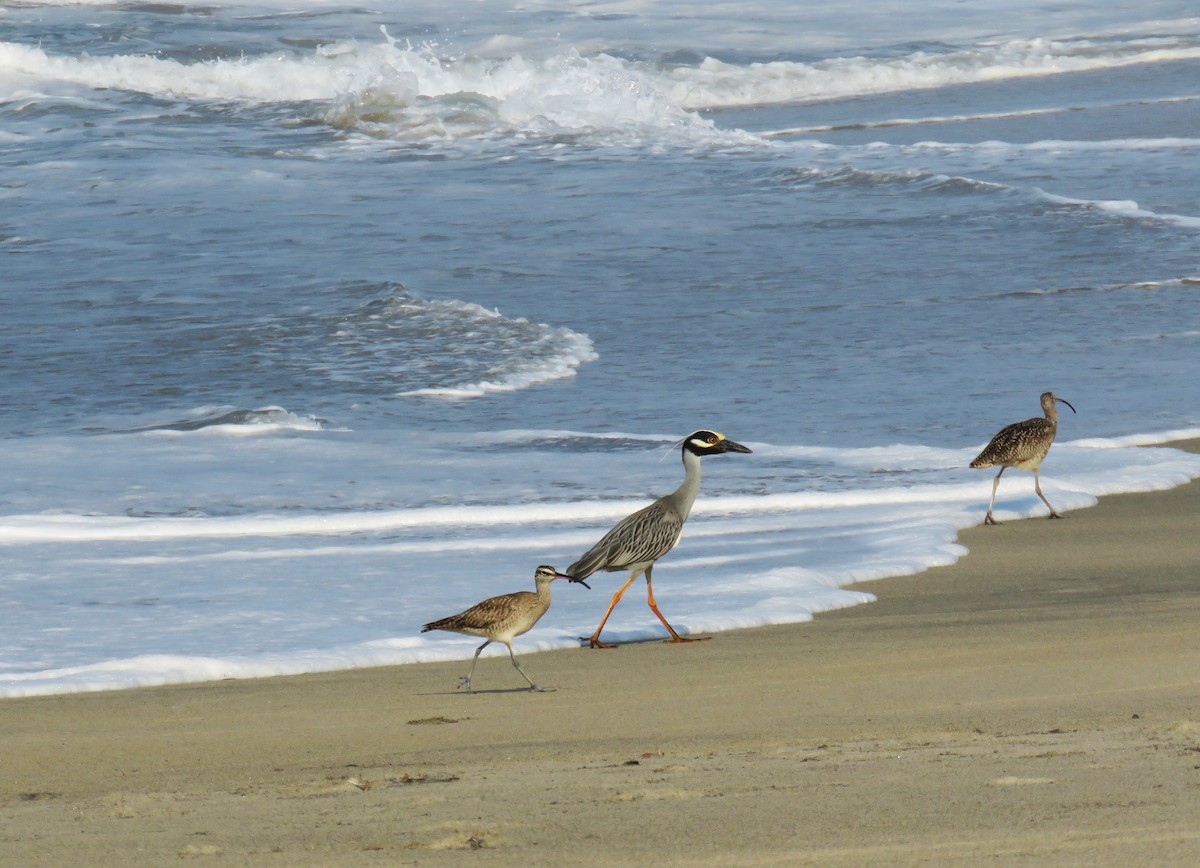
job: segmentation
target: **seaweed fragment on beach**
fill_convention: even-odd
[[[453,719],[441,715],[427,718],[415,719],[407,721],[407,725],[437,725],[458,723],[465,719]]]
[[[459,777],[456,775],[434,776],[425,774],[413,775],[406,773],[398,778],[390,778],[388,782],[397,785],[421,784],[432,783],[446,783],[458,781]]]

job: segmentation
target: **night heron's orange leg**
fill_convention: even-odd
[[[600,641],[599,637],[609,617],[623,595],[640,573],[640,571],[635,571],[626,582],[614,595],[596,631],[589,637],[580,637],[580,643],[587,643],[590,648],[612,648],[613,646]]]
[[[657,607],[652,588],[652,567],[648,567],[646,571],[647,593],[647,601],[650,608],[667,629],[673,638],[663,641],[676,642],[684,642],[703,641],[709,639],[710,637],[689,638],[680,636],[668,622]]]

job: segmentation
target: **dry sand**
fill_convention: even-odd
[[[1110,497],[1061,521],[1031,520],[968,530],[960,538],[972,553],[954,566],[865,585],[880,602],[820,616],[811,624],[730,632],[690,645],[636,644],[609,651],[571,650],[523,656],[526,671],[557,692],[530,694],[505,658],[480,661],[475,696],[454,692],[464,662],[80,695],[0,700],[0,863],[7,865],[402,865],[619,865],[966,864],[1200,864],[1200,482],[1166,492]]]

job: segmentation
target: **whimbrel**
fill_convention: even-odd
[[[996,434],[979,455],[970,464],[970,468],[988,468],[1000,464],[1000,469],[994,478],[989,506],[984,522],[986,526],[998,524],[993,516],[994,501],[1000,477],[1007,467],[1033,471],[1036,493],[1050,510],[1049,519],[1062,518],[1054,509],[1040,489],[1039,468],[1055,438],[1058,418],[1055,403],[1059,402],[1065,404],[1076,412],[1070,403],[1050,392],[1044,392],[1039,398],[1045,417],[1036,417],[1008,425]]]
[[[512,648],[512,640],[530,630],[547,611],[551,603],[550,583],[557,578],[578,581],[588,587],[584,582],[560,573],[553,566],[541,565],[535,571],[536,592],[521,591],[489,598],[458,614],[425,624],[421,631],[443,630],[476,636],[485,637],[486,641],[477,648],[468,674],[459,680],[459,686],[471,693],[473,671],[482,650],[494,641],[504,643],[508,648],[513,665],[529,684],[531,691],[546,691],[554,689],[538,687],[519,665]]]
[[[750,449],[737,443],[714,431],[698,430],[683,441],[681,450],[685,471],[684,481],[677,490],[621,520],[594,546],[566,570],[575,579],[585,579],[597,571],[631,571],[629,578],[613,597],[596,631],[589,637],[581,637],[580,641],[593,648],[610,648],[599,637],[609,617],[625,592],[639,575],[645,574],[648,605],[669,632],[673,642],[695,641],[680,636],[658,609],[652,590],[652,569],[655,562],[669,552],[677,542],[697,496],[701,480],[701,457],[729,452],[750,453]]]

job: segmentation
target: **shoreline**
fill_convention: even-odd
[[[0,518],[0,539],[13,543],[13,568],[26,575],[11,586],[10,615],[30,614],[13,622],[12,657],[0,677],[0,699],[270,677],[471,658],[478,642],[441,632],[415,638],[429,615],[514,587],[520,578],[494,582],[469,567],[439,573],[436,555],[416,549],[412,570],[406,570],[406,541],[380,542],[349,554],[364,576],[339,594],[334,609],[313,621],[309,610],[329,591],[324,556],[344,557],[324,536],[362,530],[376,533],[431,521],[454,523],[464,516],[407,507],[372,517],[297,518],[282,515],[194,517],[79,515],[38,517],[34,511]],[[683,568],[684,586],[667,592],[691,598],[691,605],[673,615],[688,634],[709,635],[744,628],[811,621],[816,614],[875,600],[870,588],[850,591],[844,583],[878,581],[953,561],[967,554],[957,535],[978,521],[978,504],[986,502],[990,475],[973,472],[970,479],[882,483],[834,491],[746,493],[700,501],[705,521],[673,569]],[[1102,495],[1162,489],[1200,474],[1197,455],[1174,449],[1133,448],[1200,438],[1199,428],[1087,442],[1048,485],[1056,506],[1069,512],[1093,506]],[[301,533],[299,550],[284,542],[275,581],[290,584],[284,597],[262,595],[224,566],[214,568],[214,582],[203,578],[207,560],[261,556],[244,550],[254,538]],[[573,649],[578,630],[600,612],[576,594],[562,595],[544,620],[518,643],[522,652]],[[160,566],[151,552],[132,555],[128,567],[94,560],[110,543],[158,536],[183,541],[226,536],[220,543],[188,543]],[[503,522],[517,528],[538,560],[547,560],[538,522],[549,519],[561,530],[564,516],[518,504]],[[1000,493],[1001,520],[1036,517],[1044,506],[1012,474]],[[640,618],[616,617],[605,636],[618,643],[649,641],[662,634],[660,623],[642,608]],[[81,610],[64,622],[47,603],[40,576],[75,589],[89,588]],[[755,522],[779,525],[780,555],[755,542]],[[215,646],[202,625],[215,616],[242,625]],[[581,503],[589,523],[603,514],[614,522],[631,508],[614,500],[594,515]],[[592,540],[582,530],[575,544],[554,545],[553,559]],[[72,638],[58,649],[37,646],[62,630]],[[766,583],[752,581],[751,572],[780,571]],[[254,626],[260,617],[281,629],[263,634]],[[128,634],[105,653],[117,624]],[[789,583],[783,595],[768,597],[776,580]],[[493,506],[465,519],[491,521]],[[360,610],[363,598],[378,601],[369,612]],[[739,590],[740,573],[751,579],[744,594]],[[96,619],[111,604],[114,620]],[[701,567],[706,557],[716,557],[715,567]],[[394,581],[396,567],[408,578]],[[798,535],[786,533],[794,520]]]
[[[530,695],[506,658],[480,659],[475,696],[454,691],[462,660],[247,680],[5,699],[0,704],[0,747],[6,758],[0,801],[5,854],[12,864],[156,864],[191,856],[216,864],[451,864],[476,847],[478,859],[539,865],[948,863],[991,856],[1012,863],[1195,863],[1200,855],[1200,659],[1200,479],[1166,491],[1108,496],[1062,521],[1026,519],[960,533],[969,554],[952,565],[848,587],[875,594],[877,602],[819,614],[812,622],[723,632],[708,641],[676,646],[646,641],[607,652],[570,649],[520,655],[532,678],[558,690]],[[1200,439],[1168,445],[1200,452]]]

